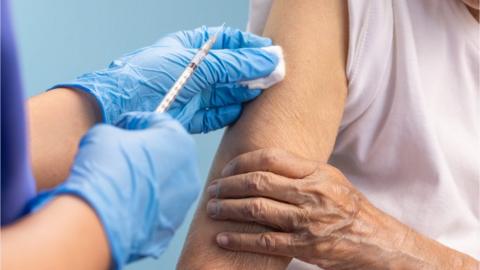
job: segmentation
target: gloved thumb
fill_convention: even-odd
[[[117,127],[129,130],[140,130],[152,128],[177,127],[181,128],[181,125],[169,115],[165,113],[147,112],[130,112],[122,115],[119,120],[115,125]]]

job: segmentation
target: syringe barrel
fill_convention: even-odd
[[[176,97],[179,93],[186,82],[196,69],[196,64],[193,68],[190,64],[183,72],[163,99],[162,101],[157,108],[156,111],[161,113],[166,112],[171,105],[174,101]]]

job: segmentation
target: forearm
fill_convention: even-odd
[[[346,92],[346,83],[344,69],[346,50],[346,38],[342,31],[346,25],[344,14],[345,10],[344,1],[275,1],[271,13],[265,34],[283,47],[287,65],[287,76],[282,83],[268,90],[253,102],[247,105],[239,121],[226,131],[209,176],[209,181],[218,178],[225,164],[239,154],[263,148],[282,148],[314,160],[326,161],[332,149],[343,110],[343,104]],[[257,255],[259,254],[231,252],[220,249],[215,242],[215,235],[222,231],[258,232],[265,230],[261,226],[249,224],[241,224],[224,221],[212,221],[206,214],[207,197],[204,196],[194,219],[178,268],[183,269],[284,269],[291,258]]]
[[[409,233],[406,237],[406,239],[403,244],[399,249],[399,253],[406,255],[404,259],[399,261],[399,265],[398,269],[442,269],[447,270],[451,269],[472,270],[476,270],[480,269],[480,262],[465,254],[445,246],[438,242],[409,229]]]
[[[110,254],[107,239],[103,231],[102,225],[92,209],[83,201],[75,197],[69,196],[60,196],[38,212],[26,217],[14,224],[2,229],[1,268],[6,270],[13,269],[107,269],[110,264]]]
[[[350,231],[359,239],[363,239],[360,245],[352,243],[347,247],[351,249],[350,254],[356,254],[350,258],[351,262],[355,269],[453,269],[478,270],[480,265],[476,260],[467,255],[452,249],[418,232],[397,220],[393,217],[373,206],[364,196],[360,195],[359,211]]]
[[[37,189],[40,190],[53,187],[62,182],[68,176],[80,139],[91,126],[100,120],[100,114],[98,111],[98,106],[92,97],[82,92],[69,89],[55,89],[29,99],[27,104],[28,112],[30,147],[29,146],[33,171],[37,184]]]

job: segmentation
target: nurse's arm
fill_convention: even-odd
[[[277,0],[273,5],[264,34],[272,39],[284,48],[287,66],[287,76],[282,83],[266,91],[258,98],[246,107],[241,117],[236,124],[227,130],[222,141],[210,173],[209,181],[218,178],[225,164],[240,154],[263,148],[282,148],[309,159],[326,162],[332,151],[342,115],[347,89],[345,70],[348,39],[347,5],[345,1],[329,0],[305,0],[301,1]],[[178,267],[182,269],[285,269],[290,259],[285,257],[277,257],[248,253],[230,252],[219,248],[215,242],[216,233],[229,231],[242,232],[260,232],[265,230],[262,226],[250,224],[242,224],[224,221],[214,221],[207,216],[206,211],[207,196],[203,196],[190,230]],[[267,163],[277,158],[273,155],[269,155],[264,157]]]
[[[1,269],[7,270],[15,269],[108,269],[111,259],[107,238],[100,222],[92,208],[82,200],[73,196],[64,195],[55,199],[36,213],[27,216],[13,224],[1,229]]]
[[[38,190],[54,187],[65,180],[69,174],[70,169],[81,138],[92,125],[99,121],[101,117],[97,104],[91,96],[79,91],[67,89],[55,89],[30,98],[27,103],[30,145],[29,145],[32,167]]]

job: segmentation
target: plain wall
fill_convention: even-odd
[[[12,9],[22,69],[22,74],[25,90],[29,96],[38,94],[56,83],[69,80],[83,73],[103,68],[120,55],[152,43],[165,34],[179,30],[190,29],[203,25],[214,26],[225,22],[229,26],[245,29],[248,13],[248,0],[90,0],[12,0]],[[172,241],[168,250],[157,260],[147,259],[127,267],[128,270],[143,269],[174,269],[182,247],[196,205],[194,205],[184,223]],[[222,130],[208,135],[194,136],[197,142],[199,163],[202,179],[205,180],[212,160],[222,134]]]

